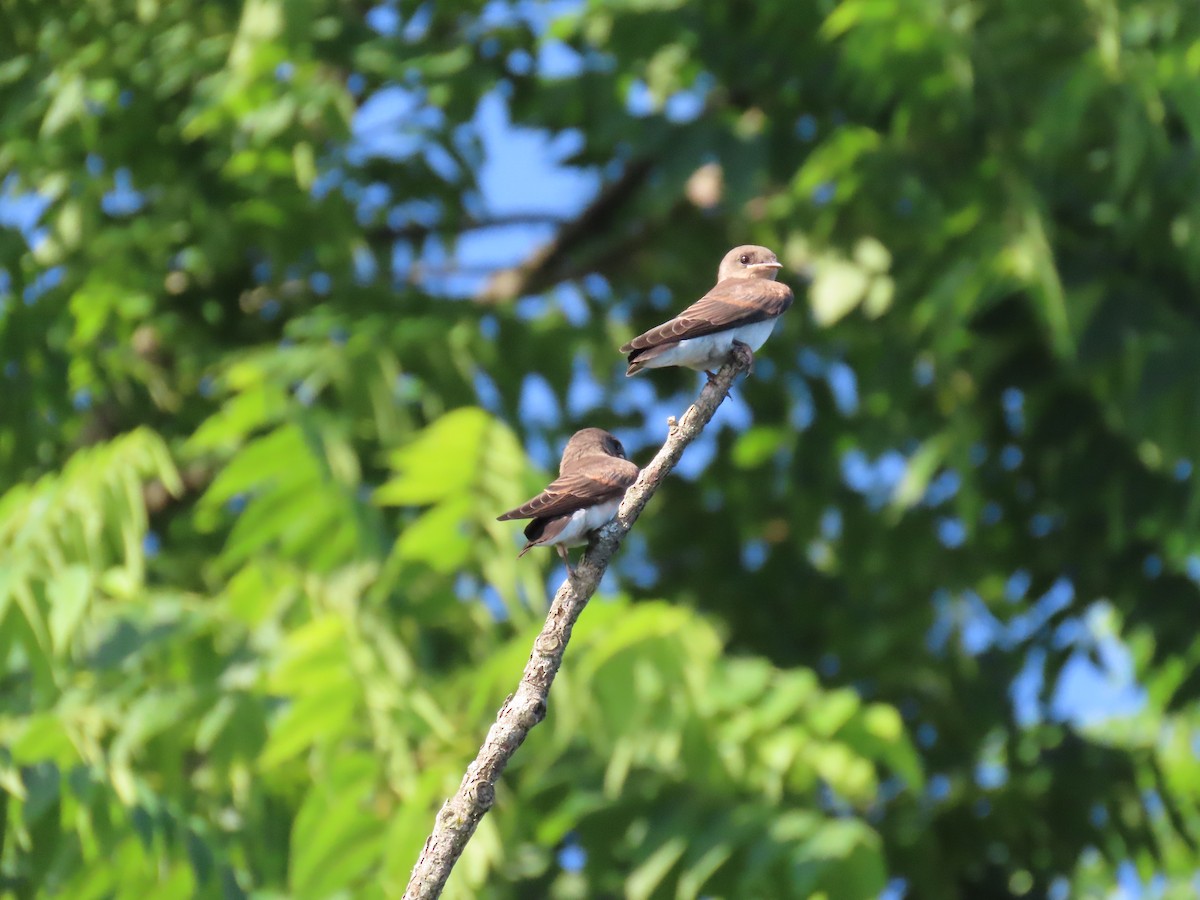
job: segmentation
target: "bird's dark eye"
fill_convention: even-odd
[[[623,459],[627,458],[622,444],[617,440],[613,440],[612,445],[612,452],[618,457]]]
[[[742,254],[739,258],[739,262],[744,265],[748,265],[750,262],[750,256],[747,254]]]

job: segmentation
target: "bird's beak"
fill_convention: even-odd
[[[775,261],[766,261],[768,262],[763,262],[751,264],[746,268],[772,268],[777,269],[782,268],[782,263]]]

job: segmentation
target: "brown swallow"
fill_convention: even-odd
[[[794,297],[791,288],[774,280],[781,266],[772,250],[756,245],[743,245],[730,250],[721,262],[715,287],[673,319],[637,337],[620,348],[620,352],[628,355],[630,376],[645,368],[680,366],[706,372],[710,380],[715,377],[712,370],[725,361],[738,344],[749,350],[751,359],[772,332],[775,322],[792,304]]]
[[[627,459],[623,446],[611,433],[598,428],[585,428],[575,433],[564,448],[558,477],[546,489],[524,504],[499,516],[497,520],[532,519],[524,530],[527,542],[518,556],[523,555],[535,546],[554,546],[573,577],[574,571],[569,562],[567,547],[585,545],[591,533],[613,519],[627,488],[633,484],[639,472],[637,465]]]

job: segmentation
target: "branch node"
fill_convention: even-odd
[[[560,652],[563,644],[562,638],[560,634],[542,632],[536,639],[534,645],[534,649],[537,654],[544,657],[552,657]]]
[[[438,817],[439,824],[443,827],[449,829],[453,829],[459,827],[462,823],[457,811],[451,804],[451,800],[447,800],[445,804],[440,811]]]
[[[547,706],[545,701],[539,697],[532,706],[524,710],[519,723],[524,727],[531,728],[542,721],[545,717],[547,710]]]
[[[485,780],[480,780],[473,783],[470,790],[470,796],[473,803],[480,810],[485,811],[491,808],[495,800],[495,789],[493,785]]]

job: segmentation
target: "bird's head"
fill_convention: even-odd
[[[721,263],[718,274],[718,282],[729,278],[763,278],[774,280],[778,271],[782,266],[775,253],[765,247],[756,245],[743,245],[734,248],[727,253]]]
[[[600,428],[585,428],[577,432],[569,439],[563,451],[559,474],[567,464],[584,457],[599,455],[604,455],[627,459],[626,453],[620,441],[610,433]]]

